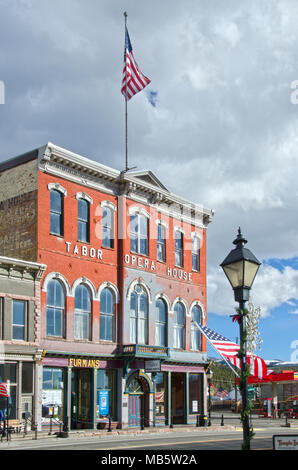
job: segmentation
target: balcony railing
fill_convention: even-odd
[[[123,348],[122,353],[126,356],[156,358],[165,358],[169,357],[169,348],[167,347],[159,346],[155,346],[139,344],[130,344],[128,345],[123,345]]]

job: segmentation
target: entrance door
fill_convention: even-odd
[[[141,422],[142,408],[142,395],[130,395],[129,398],[129,426],[140,426]]]
[[[173,424],[185,424],[185,374],[172,373],[171,378],[171,398],[172,410]]]
[[[134,375],[130,380],[128,385],[129,401],[129,406],[128,410],[129,414],[128,421],[128,425],[132,427],[141,425],[141,419],[143,419],[144,426],[149,426],[149,388],[147,382],[144,378]]]
[[[92,417],[92,412],[93,402],[91,398],[91,386],[92,382],[91,377],[91,369],[78,369],[73,371],[72,376],[72,386],[71,415],[72,423],[71,425],[73,429],[88,428],[93,428]]]

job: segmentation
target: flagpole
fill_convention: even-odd
[[[125,85],[126,89],[125,94],[125,170],[127,173],[128,169],[128,126],[127,97],[127,76],[126,74],[125,81]],[[127,12],[124,12],[125,24],[125,62],[126,60],[126,40],[127,20]],[[127,74],[127,70],[126,68],[126,72]]]

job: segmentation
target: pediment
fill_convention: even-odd
[[[137,171],[129,172],[129,175],[138,180],[140,180],[162,190],[169,191],[154,174],[149,170],[144,170],[146,171]]]

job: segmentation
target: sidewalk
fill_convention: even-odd
[[[58,430],[51,433],[47,430],[39,431],[28,431],[27,434],[21,433],[11,433],[11,439],[7,442],[12,442],[30,440],[73,438],[86,438],[96,436],[104,438],[123,435],[133,435],[138,436],[146,434],[186,432],[222,432],[231,430],[236,431],[241,431],[242,427],[239,415],[233,415],[225,413],[223,416],[219,414],[211,415],[211,426],[196,426],[196,424],[182,425],[174,425],[172,429],[170,426],[146,427],[143,431],[140,428],[116,429],[110,432],[106,429],[102,430],[95,430],[91,429],[81,430],[71,430],[65,435],[64,433],[60,434]],[[280,419],[260,418],[253,416],[252,426],[255,430],[266,429],[270,428],[275,429],[285,428],[285,419]],[[298,429],[298,420],[293,419],[289,421],[289,431]],[[0,440],[0,447],[7,441],[7,437],[3,437],[2,443]]]

